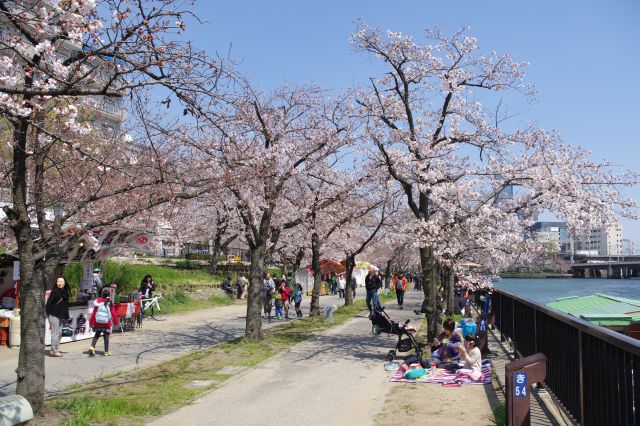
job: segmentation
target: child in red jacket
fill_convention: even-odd
[[[109,336],[112,331],[112,327],[118,325],[118,319],[112,302],[110,299],[110,294],[108,289],[104,289],[102,292],[101,297],[97,299],[89,322],[90,326],[95,330],[95,332],[89,352],[89,356],[95,356],[96,352],[95,347],[100,336],[104,336],[104,356],[110,356],[109,347]]]

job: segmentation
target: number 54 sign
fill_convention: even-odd
[[[528,380],[527,373],[523,372],[515,372],[513,376],[514,383],[513,392],[514,392],[513,396],[520,398],[526,398],[528,390]]]

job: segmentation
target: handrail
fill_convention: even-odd
[[[607,342],[617,346],[637,356],[640,356],[640,341],[630,337],[584,320],[553,309],[541,304],[528,299],[500,289],[494,289],[494,292],[503,294],[556,319],[569,324],[573,326],[581,331]]]

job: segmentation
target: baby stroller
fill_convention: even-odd
[[[408,352],[415,348],[415,356],[422,357],[423,351],[419,346],[413,335],[414,330],[406,329],[410,321],[408,318],[402,325],[393,321],[386,313],[383,306],[376,305],[370,318],[372,322],[372,333],[377,334],[384,333],[398,335],[398,340],[395,349],[389,351],[385,358],[390,362],[395,358],[397,352]]]

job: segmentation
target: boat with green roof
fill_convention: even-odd
[[[585,320],[604,327],[620,332],[633,338],[640,339],[640,300],[631,299],[607,295],[597,293],[589,296],[577,296],[562,298],[546,304],[551,308]]]

